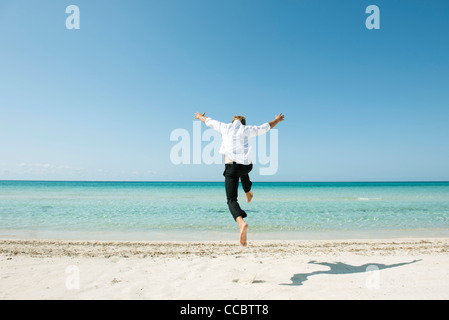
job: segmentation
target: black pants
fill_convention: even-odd
[[[240,207],[238,201],[238,195],[239,179],[241,180],[243,189],[246,193],[251,190],[252,182],[251,182],[248,174],[253,169],[253,164],[247,165],[238,164],[234,162],[233,164],[225,164],[225,170],[223,174],[225,177],[225,186],[227,198],[227,203],[230,211],[234,219],[240,216],[243,218],[247,217],[247,214]]]

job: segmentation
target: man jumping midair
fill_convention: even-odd
[[[284,120],[284,116],[282,113],[276,116],[275,119],[260,126],[252,126],[246,125],[246,119],[242,116],[234,116],[232,123],[224,123],[205,117],[205,113],[201,114],[197,112],[194,118],[201,120],[204,124],[221,133],[222,137],[222,144],[219,152],[225,156],[225,170],[223,174],[225,177],[225,185],[228,207],[233,217],[238,224],[240,229],[240,242],[242,246],[247,246],[247,235],[248,225],[243,219],[247,216],[246,212],[241,209],[238,200],[238,188],[240,179],[248,203],[253,199],[253,192],[251,191],[252,183],[248,174],[252,170],[253,166],[250,159],[250,138],[256,136],[264,134]]]

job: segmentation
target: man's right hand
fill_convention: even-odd
[[[271,128],[271,130],[275,126],[280,122],[284,121],[284,117],[285,117],[281,112],[280,114],[276,116],[274,120],[269,122],[269,124]]]
[[[284,117],[286,117],[281,113],[275,117],[275,120],[278,122],[284,121]]]

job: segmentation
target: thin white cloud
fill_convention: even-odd
[[[143,180],[152,180],[157,173],[157,172],[153,170],[115,171],[102,168],[88,168],[77,166],[47,163],[28,163],[23,162],[19,163],[0,163],[0,180],[77,180],[75,181],[84,180],[110,181]]]

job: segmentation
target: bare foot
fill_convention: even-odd
[[[245,222],[243,222],[240,227],[240,244],[245,247],[247,246],[247,236],[248,224]]]
[[[246,194],[247,203],[250,203],[253,197],[253,193],[254,192],[250,191],[247,193]]]

